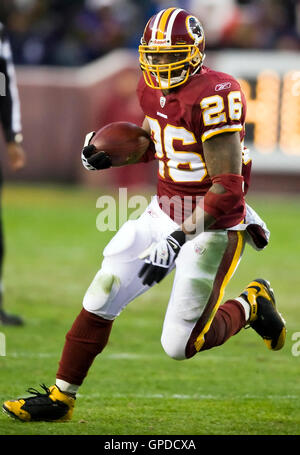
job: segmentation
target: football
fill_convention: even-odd
[[[112,162],[112,166],[120,166],[137,162],[140,157],[144,154],[148,147],[150,142],[150,137],[145,130],[135,124],[127,122],[119,122],[114,122],[106,125],[96,132],[96,133],[89,143],[96,147],[95,153],[102,151],[106,152],[110,157]]]

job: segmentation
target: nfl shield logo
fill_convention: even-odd
[[[166,102],[166,98],[162,96],[161,98],[160,96],[160,104],[163,109],[164,107]]]

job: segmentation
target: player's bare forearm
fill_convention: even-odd
[[[204,211],[202,207],[196,206],[192,214],[182,223],[181,230],[187,235],[192,235],[199,234],[209,229],[210,226],[216,221],[214,217]]]
[[[224,133],[216,136],[204,142],[203,147],[206,165],[209,175],[212,179],[216,176],[231,175],[235,175],[240,176],[242,168],[242,153],[239,132],[233,133]],[[192,235],[209,229],[215,222],[216,218],[204,210],[204,208],[198,205],[190,216],[184,222],[181,227],[184,233]],[[215,182],[212,185],[208,193],[212,193],[209,196],[225,194],[226,190],[222,184]],[[223,182],[221,178],[219,182]]]
[[[143,129],[150,135],[151,133],[151,129],[147,118],[145,117],[143,121],[142,128]]]
[[[148,136],[150,140],[148,147],[141,156],[137,157],[135,160],[131,160],[129,164],[142,163],[146,163],[151,161],[155,159],[155,145],[151,138],[151,129],[147,118],[145,117],[143,121],[143,123],[141,127],[145,132]]]
[[[239,132],[232,133],[228,132],[213,137],[203,143],[203,148],[207,170],[210,177],[215,177],[213,176],[227,173],[241,175],[242,165],[242,151]]]

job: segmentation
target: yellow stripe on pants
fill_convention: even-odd
[[[218,298],[209,318],[203,329],[197,338],[194,344],[197,351],[200,351],[205,341],[205,335],[208,331],[214,318],[216,313],[223,298],[226,286],[233,275],[239,262],[243,250],[244,242],[244,232],[237,231],[238,239],[236,250],[233,259],[229,268],[220,287],[220,290]]]

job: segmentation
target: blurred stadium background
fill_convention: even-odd
[[[176,5],[190,10],[201,18],[206,32],[207,50],[206,64],[216,69],[230,73],[241,80],[248,100],[247,129],[247,141],[254,155],[253,190],[285,191],[294,192],[300,189],[300,14],[300,3],[296,0],[185,0],[179,1],[143,0],[1,0],[0,18],[8,27],[14,55],[20,92],[24,133],[24,145],[28,155],[28,166],[16,177],[6,171],[7,178],[30,181],[48,181],[78,183],[97,185],[99,177],[83,170],[78,156],[85,133],[111,121],[126,120],[141,124],[142,115],[135,93],[139,73],[137,48],[144,26],[150,16],[165,6]],[[138,174],[134,165],[125,172],[118,169],[108,171],[101,178],[101,184],[128,186],[144,184],[151,185],[154,180],[155,170],[150,171],[148,166],[140,165]]]
[[[7,253],[5,275],[7,309],[25,317],[25,328],[0,327],[0,332],[6,333],[7,355],[0,358],[1,379],[0,401],[26,395],[25,388],[44,382],[48,385],[52,383],[65,335],[81,306],[82,297],[100,263],[100,252],[113,233],[96,231],[96,198],[103,193],[116,194],[120,186],[129,187],[131,193],[154,194],[156,166],[142,164],[95,173],[85,171],[81,165],[80,153],[85,133],[112,121],[125,120],[141,124],[142,114],[134,91],[140,74],[137,48],[145,24],[149,17],[163,7],[177,6],[189,9],[199,16],[205,27],[207,42],[207,65],[240,78],[248,100],[247,143],[253,154],[253,174],[250,201],[267,222],[272,232],[270,247],[259,255],[249,247],[236,275],[228,287],[228,296],[236,296],[250,279],[263,275],[272,282],[282,311],[287,320],[288,336],[286,347],[278,353],[267,352],[253,330],[243,331],[224,346],[183,363],[174,362],[165,356],[159,343],[162,321],[171,286],[169,278],[131,304],[116,323],[107,349],[95,363],[81,390],[72,425],[41,423],[23,426],[0,415],[0,434],[299,434],[300,421],[299,400],[299,349],[292,354],[293,334],[300,334],[299,298],[299,254],[300,128],[300,3],[296,0],[172,0],[0,0],[0,20],[7,25],[13,50],[21,101],[24,147],[27,153],[27,166],[18,175],[10,173],[2,152],[6,182],[4,194],[4,213]]]

